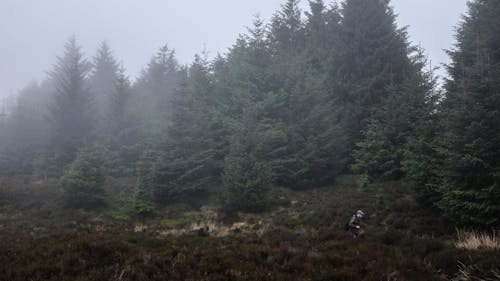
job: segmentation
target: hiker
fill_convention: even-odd
[[[365,215],[363,211],[362,210],[358,210],[351,218],[347,224],[346,225],[346,230],[352,231],[350,232],[357,238],[358,238],[363,235],[364,231],[362,230],[361,229],[360,222],[361,220],[364,216]]]

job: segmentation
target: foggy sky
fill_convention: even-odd
[[[109,43],[117,59],[122,61],[132,79],[136,76],[159,47],[167,43],[176,50],[177,57],[181,63],[190,63],[195,53],[201,53],[205,46],[211,58],[218,53],[224,53],[235,41],[239,33],[245,32],[245,26],[251,26],[254,17],[258,12],[266,22],[285,0],[182,0],[0,0],[0,97],[15,94],[30,81],[45,79],[46,71],[50,70],[56,56],[61,54],[65,42],[74,34],[88,59],[93,56],[100,41],[104,40]],[[462,14],[466,11],[466,0],[393,0],[392,5],[399,16],[398,21],[400,26],[409,25],[410,40],[426,49],[435,67],[448,60],[442,49],[452,48],[454,29]],[[302,0],[303,8],[307,7],[307,0]]]

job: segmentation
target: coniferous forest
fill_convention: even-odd
[[[0,117],[0,280],[464,280],[500,280],[500,34],[500,0],[471,0],[461,21],[456,24],[455,43],[447,49],[451,62],[445,66],[448,76],[440,81],[426,56],[425,47],[411,44],[406,27],[398,26],[390,0],[346,0],[336,3],[312,0],[307,11],[299,9],[299,0],[287,0],[268,22],[256,16],[251,26],[235,40],[229,51],[210,60],[206,53],[197,54],[189,65],[179,63],[173,45],[160,46],[135,80],[127,76],[127,71],[106,42],[99,42],[96,54],[84,54],[75,35],[69,38],[43,81],[29,84],[19,93],[16,104]],[[359,208],[366,212],[361,224],[365,234],[357,239],[343,226]]]

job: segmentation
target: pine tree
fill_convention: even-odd
[[[61,184],[66,192],[68,206],[74,207],[93,208],[101,206],[105,203],[104,198],[105,193],[103,188],[105,181],[104,163],[105,159],[104,152],[97,150],[83,150],[78,153],[76,158],[71,164],[68,169],[61,178]]]
[[[225,190],[226,203],[233,208],[246,211],[262,211],[266,206],[266,194],[272,183],[275,169],[279,166],[278,162],[283,155],[282,146],[286,145],[286,139],[277,118],[278,113],[275,109],[276,97],[273,93],[279,86],[273,74],[273,59],[269,45],[268,31],[261,19],[255,18],[253,27],[245,34],[240,36],[228,55],[225,61],[218,59],[214,65],[214,91],[224,93],[223,97],[218,96],[218,104],[214,111],[216,116],[215,120],[225,125],[223,131],[226,142],[229,146],[229,151],[225,154],[222,179]]]
[[[93,98],[87,86],[87,79],[90,68],[90,64],[84,59],[80,48],[77,44],[76,40],[73,36],[66,44],[63,56],[57,58],[57,62],[50,74],[56,89],[52,104],[50,107],[49,117],[51,128],[51,146],[57,158],[61,157],[63,162],[71,161],[75,155],[78,148],[83,146],[92,140],[93,135],[94,119],[95,111],[93,105]]]
[[[122,67],[118,70],[117,75],[116,80],[115,80],[108,104],[109,109],[107,113],[108,123],[109,121],[108,129],[111,136],[119,136],[126,128],[130,126],[131,121],[129,115],[127,111],[131,96],[131,87],[129,79],[125,73],[125,69]]]
[[[297,155],[305,140],[297,124],[307,113],[307,109],[302,108],[309,104],[304,98],[303,58],[304,36],[304,24],[302,20],[302,12],[299,8],[299,0],[288,0],[272,18],[267,36],[268,40],[268,51],[271,56],[270,75],[272,82],[272,87],[267,89],[268,95],[262,105],[262,111],[266,118],[259,128],[262,139],[262,143],[259,147],[261,158],[268,161],[273,173],[276,184],[293,188],[302,174],[302,169],[307,164]]]
[[[272,18],[270,26],[271,30],[270,32],[273,54],[276,55],[290,56],[296,50],[300,49],[304,42],[302,25],[303,25],[301,17],[302,13],[299,7],[300,0],[287,0],[285,4],[281,6],[281,10],[276,13]]]
[[[438,190],[438,186],[441,178],[440,171],[440,167],[442,160],[437,143],[438,137],[442,131],[440,123],[439,106],[439,101],[442,95],[442,91],[437,88],[437,79],[434,75],[433,69],[425,70],[428,64],[421,49],[417,54],[413,57],[412,62],[415,71],[411,78],[403,84],[399,113],[404,118],[406,125],[402,130],[402,135],[404,138],[404,145],[402,149],[400,164],[401,170],[413,183],[413,187],[420,202],[427,206],[431,206],[439,200],[440,196]]]
[[[43,150],[47,145],[48,131],[47,123],[44,117],[47,113],[47,108],[45,104],[53,91],[48,83],[39,84],[33,81],[20,91],[17,100],[16,104],[11,110],[7,111],[5,107],[0,108],[0,115],[4,115],[0,120],[1,137],[3,140],[3,145],[0,149],[0,169],[5,173],[13,172],[16,173],[31,174],[34,170],[34,160],[39,152]]]
[[[339,53],[342,47],[342,43],[340,39],[340,24],[341,16],[336,4],[327,9],[322,0],[309,2],[311,13],[307,13],[307,21],[305,25],[306,44],[302,62],[304,71],[303,90],[298,94],[297,104],[302,105],[296,109],[301,113],[295,122],[294,127],[298,129],[298,134],[304,138],[304,144],[300,149],[297,157],[304,160],[306,166],[301,169],[296,182],[303,181],[305,186],[311,186],[332,183],[337,175],[345,168],[349,152],[346,151],[346,137],[342,132],[338,118],[339,105],[334,102],[335,93],[332,86],[332,81],[336,80],[335,71],[339,66]]]
[[[477,0],[469,2],[468,11],[457,31],[455,49],[448,51],[452,61],[448,68],[450,79],[446,84],[446,96],[442,105],[444,133],[440,139],[444,162],[442,173],[444,178],[441,188],[443,197],[439,205],[445,214],[455,219],[457,223],[496,227],[500,226],[500,160],[500,55],[498,51],[500,47],[500,1]]]
[[[144,149],[141,139],[140,124],[137,117],[133,115],[131,101],[133,97],[132,89],[129,79],[126,75],[124,67],[120,67],[117,76],[113,91],[108,102],[105,122],[106,126],[105,137],[105,142],[108,146],[110,150],[110,160],[111,164],[110,171],[111,175],[129,175],[134,172],[136,163],[139,159],[141,154]]]
[[[414,165],[406,167],[415,177],[424,171],[417,171],[416,162],[412,163],[411,161],[419,161],[424,159],[409,159],[418,155],[411,155],[407,153],[418,153],[412,149],[418,149],[415,145],[423,145],[422,141],[428,142],[432,140],[425,135],[433,131],[432,122],[436,108],[437,96],[435,88],[436,83],[432,71],[426,71],[427,61],[422,50],[417,49],[412,58],[412,74],[398,86],[388,89],[389,96],[384,100],[382,105],[374,112],[363,134],[363,140],[357,144],[357,148],[354,153],[355,162],[352,169],[356,172],[363,174],[371,179],[398,179],[404,175],[403,161],[406,161],[406,165]],[[412,140],[412,147],[407,147]]]
[[[240,126],[231,139],[230,152],[226,155],[222,179],[227,207],[230,209],[252,212],[260,212],[265,210],[267,206],[267,198],[268,192],[272,186],[273,177],[271,168],[255,154],[259,140],[258,132],[256,129],[257,110],[248,106],[242,116]]]
[[[189,195],[206,192],[213,185],[220,182],[221,164],[223,157],[220,150],[221,142],[220,130],[216,127],[213,121],[213,110],[215,103],[213,96],[211,76],[207,60],[197,55],[192,65],[184,72],[184,76],[179,89],[174,94],[171,101],[171,116],[167,132],[167,137],[162,145],[162,156],[156,161],[155,170],[155,197],[158,201],[165,202],[180,199]]]
[[[349,136],[350,152],[354,149],[356,144],[362,139],[362,132],[367,130],[370,118],[390,94],[389,87],[395,88],[408,78],[411,73],[411,69],[406,31],[404,28],[399,29],[396,24],[396,17],[389,5],[389,0],[347,0],[342,4],[341,37],[343,46],[339,55],[340,60],[335,77],[340,77],[335,83],[335,103],[340,106],[340,119],[345,132]]]
[[[131,204],[130,208],[132,215],[145,217],[152,214],[154,210],[153,200],[154,184],[154,157],[150,151],[144,153],[142,158],[137,165],[137,179],[135,189],[131,199]]]
[[[135,85],[134,90],[137,94],[134,98],[133,102],[136,106],[137,113],[141,118],[143,130],[148,142],[151,142],[156,145],[162,141],[165,136],[170,112],[171,112],[171,99],[175,90],[179,87],[179,83],[181,79],[181,68],[175,56],[175,51],[170,49],[165,45],[159,49],[157,53],[150,61],[145,70],[143,70]]]
[[[98,112],[103,120],[106,116],[107,106],[114,91],[118,76],[119,66],[115,58],[113,57],[112,52],[109,46],[106,42],[102,42],[99,47],[97,53],[93,59],[93,68],[89,79],[91,90],[94,95],[95,102]]]
[[[194,94],[189,84],[188,72],[184,70],[184,76],[179,89],[172,98],[172,113],[169,127],[167,129],[168,135],[163,146],[162,153],[155,164],[155,173],[154,177],[155,185],[154,196],[157,202],[167,202],[180,199],[199,191],[196,185],[189,185],[188,182],[192,180],[196,181],[200,180],[200,175],[196,174],[198,166],[190,162],[190,157],[195,149],[197,140],[194,134],[197,119],[195,115],[197,114]]]
[[[328,71],[337,67],[336,62],[337,58],[336,55],[340,50],[341,46],[340,33],[340,25],[341,17],[339,9],[337,5],[333,5],[328,9],[322,0],[310,1],[310,12],[306,12],[307,20],[304,29],[306,56],[306,60],[311,70],[315,70],[317,75],[330,76]],[[334,77],[330,77],[332,80]]]

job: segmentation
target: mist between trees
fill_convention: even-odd
[[[29,84],[20,92],[16,106],[0,116],[0,171],[4,174],[31,174],[38,178],[60,177],[69,199],[87,206],[99,204],[105,176],[138,176],[133,203],[138,213],[151,211],[155,204],[164,204],[195,195],[202,195],[216,186],[229,207],[251,211],[261,211],[267,208],[267,192],[275,186],[302,189],[331,184],[340,173],[360,174],[360,184],[368,185],[371,181],[410,178],[423,206],[434,206],[458,224],[497,228],[500,224],[500,49],[500,1],[475,0],[469,3],[468,13],[457,26],[456,43],[448,52],[452,61],[447,67],[450,77],[440,89],[421,48],[410,45],[406,29],[398,26],[388,1],[347,0],[339,4],[326,4],[319,0],[311,1],[309,12],[300,12],[297,0],[288,0],[268,23],[256,18],[252,27],[238,37],[228,53],[209,61],[204,53],[196,56],[190,65],[180,65],[171,46],[161,46],[135,81],[131,81],[108,45],[101,42],[98,52],[90,59],[83,54],[75,37],[69,38],[44,82]]]

